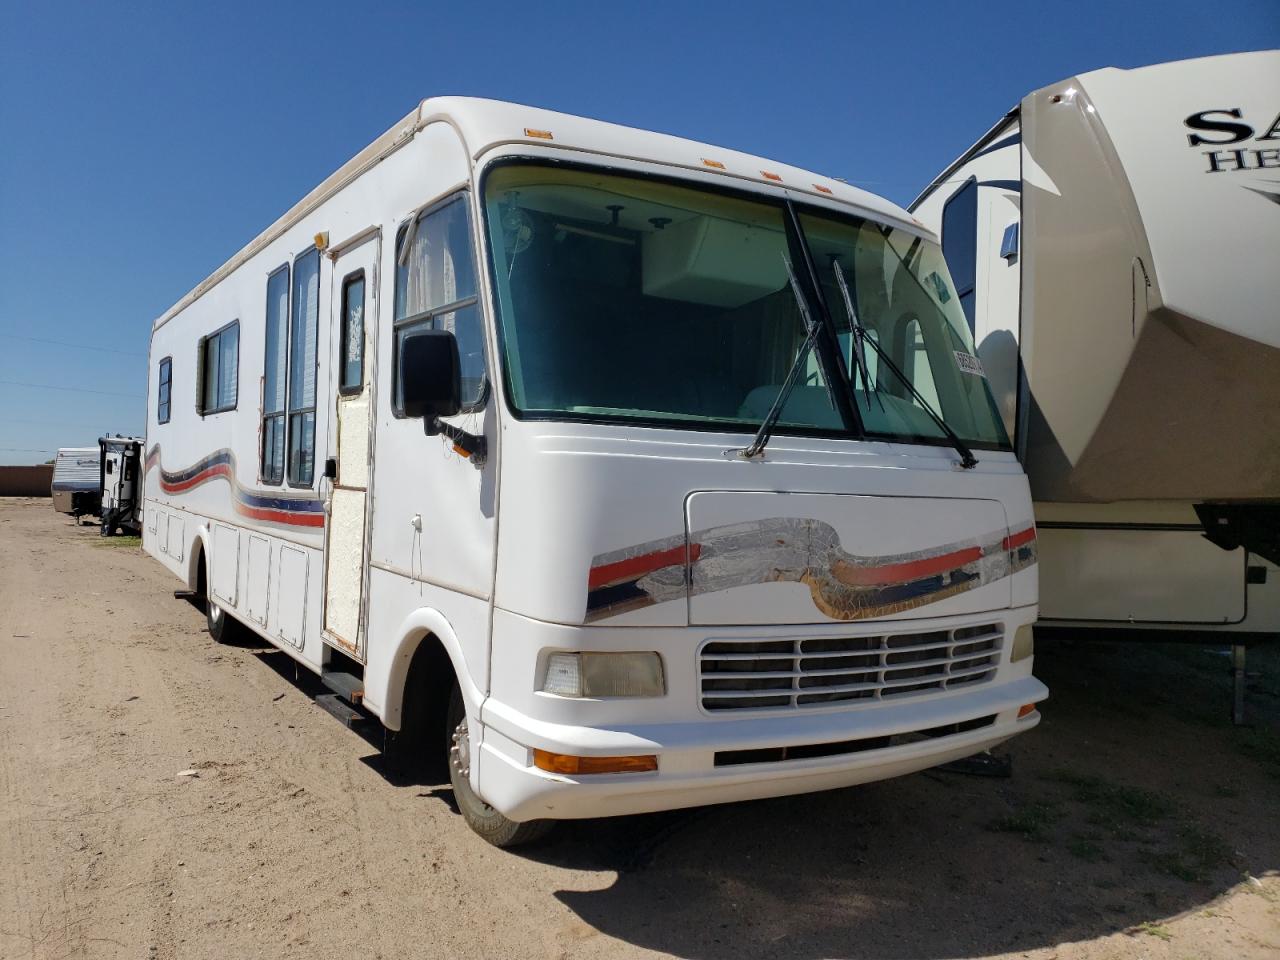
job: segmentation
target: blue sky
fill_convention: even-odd
[[[144,423],[147,337],[152,320],[335,168],[430,94],[467,94],[512,100],[710,141],[839,176],[905,205],[928,180],[1029,90],[1082,71],[1280,45],[1280,0],[1033,3],[598,3],[207,3],[34,3],[0,0],[0,434],[0,463],[39,462],[59,446],[92,443],[100,433],[140,431]]]

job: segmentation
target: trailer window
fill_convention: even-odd
[[[159,364],[157,403],[157,421],[161,424],[168,423],[170,419],[171,399],[171,368],[172,364],[171,357],[166,357],[161,360]]]
[[[465,195],[459,195],[433,207],[402,229],[397,236],[396,291],[393,368],[395,383],[393,392],[395,413],[400,416],[403,410],[398,373],[398,352],[405,337],[416,331],[435,328],[451,331],[457,340],[461,364],[463,410],[476,409],[484,403],[487,380],[482,321],[477,304],[475,265],[469,209]]]
[[[977,216],[977,181],[971,178],[963,187],[949,198],[943,209],[941,240],[944,258],[947,262],[971,335],[976,336],[975,312]]]
[[[318,329],[319,266],[320,262],[319,251],[313,248],[294,261],[292,292],[292,308],[289,339],[288,404],[288,462],[287,477],[290,485],[309,486],[313,483],[315,440],[316,356]]]
[[[289,264],[284,264],[267,278],[265,355],[262,406],[261,451],[261,482],[274,485],[283,482],[285,441],[285,396],[287,341],[286,323],[288,314],[289,276]]]
[[[198,410],[202,416],[228,411],[236,408],[238,389],[238,341],[239,331],[238,320],[200,340],[199,357]]]
[[[359,394],[363,386],[363,367],[365,336],[364,324],[365,286],[364,272],[360,271],[348,277],[344,282],[342,296],[341,359],[339,391],[344,394]]]

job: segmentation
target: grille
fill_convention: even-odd
[[[861,637],[830,637],[799,639],[717,640],[705,644],[698,656],[702,705],[709,711],[807,708],[854,701],[886,700],[982,683],[992,677],[998,665],[1003,632],[1001,624],[988,624],[947,630]]]

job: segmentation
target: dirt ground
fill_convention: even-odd
[[[935,771],[831,793],[648,816],[563,824],[547,843],[518,855],[492,849],[471,834],[454,810],[447,785],[416,783],[387,769],[377,749],[314,705],[315,684],[296,680],[292,661],[266,646],[215,646],[197,609],[171,597],[177,582],[131,540],[106,541],[54,514],[47,500],[0,500],[0,958],[490,957],[939,958],[1255,958],[1280,956],[1280,648],[1251,652],[1253,729],[1230,727],[1227,657],[1186,646],[1136,647],[1093,642],[1041,644],[1035,666],[1052,691],[1040,729],[1010,744],[1015,775],[1001,780]]]

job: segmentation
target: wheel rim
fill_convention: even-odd
[[[220,621],[222,614],[220,607],[215,604],[212,600],[208,600],[209,608],[209,619],[211,623],[216,624]]]
[[[469,731],[465,715],[455,728],[451,736],[450,755],[450,764],[464,783],[469,778],[470,766],[470,750]]]

